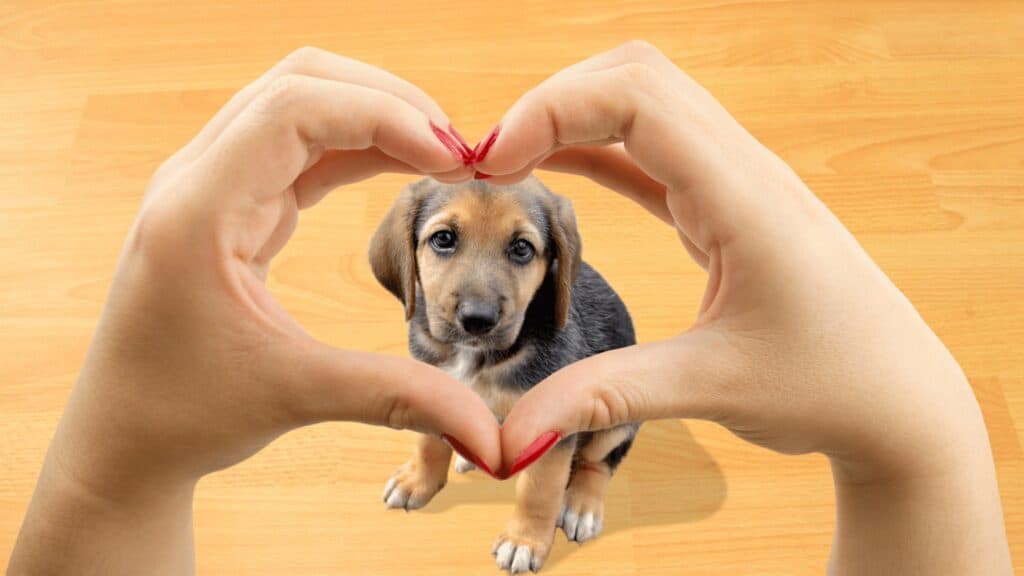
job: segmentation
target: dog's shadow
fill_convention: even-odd
[[[686,424],[679,419],[646,423],[642,426],[633,447],[608,487],[603,533],[599,539],[620,531],[636,527],[692,522],[709,516],[719,509],[725,501],[727,486],[720,469],[704,448],[697,443]],[[514,499],[514,481],[496,483],[477,470],[448,485],[420,513],[441,514],[457,507],[499,503],[512,503]],[[551,567],[573,553],[575,546],[559,545],[558,540],[565,536],[558,530],[552,552],[545,565]]]

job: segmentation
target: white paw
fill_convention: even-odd
[[[563,508],[556,525],[562,529],[569,541],[574,541],[581,544],[586,541],[597,537],[603,529],[603,511],[589,511],[583,512],[578,508],[567,505]]]
[[[530,545],[524,544],[517,545],[511,541],[499,539],[493,551],[496,561],[497,567],[502,570],[506,570],[511,574],[520,574],[528,571],[537,572],[542,567],[544,559],[540,554],[534,551]]]
[[[460,455],[456,453],[455,470],[457,473],[464,474],[477,469],[477,466]]]
[[[389,509],[403,509],[407,511],[424,507],[444,486],[446,478],[430,478],[427,474],[418,473],[415,467],[408,463],[398,469],[387,482],[383,494],[383,500]]]

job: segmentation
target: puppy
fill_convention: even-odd
[[[377,230],[370,246],[370,262],[377,280],[404,304],[412,356],[445,370],[480,395],[500,421],[524,392],[557,370],[582,358],[635,343],[635,334],[629,313],[616,293],[595,270],[581,260],[581,244],[570,200],[552,194],[533,176],[517,185],[499,186],[477,181],[450,186],[426,178],[405,188]],[[548,556],[556,526],[562,528],[569,540],[583,543],[602,532],[605,486],[632,444],[639,425],[627,425],[604,431],[570,435],[517,477],[515,513],[492,548],[499,568],[515,573],[539,570]],[[452,448],[438,437],[421,435],[412,458],[388,480],[383,497],[388,508],[416,509],[425,505],[446,483]],[[474,465],[459,456],[455,470],[464,474]]]

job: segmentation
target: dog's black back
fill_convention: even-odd
[[[553,277],[549,276],[539,289],[529,307],[518,339],[512,347],[504,351],[486,353],[486,361],[497,363],[519,354],[527,354],[528,357],[504,384],[526,391],[558,370],[574,362],[602,352],[635,344],[636,340],[632,321],[624,304],[612,288],[594,268],[584,262],[573,285],[568,322],[564,328],[558,329],[555,323],[555,294]]]

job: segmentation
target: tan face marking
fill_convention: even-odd
[[[488,335],[487,347],[497,349],[508,348],[517,338],[527,308],[544,279],[549,262],[543,237],[523,207],[512,193],[474,191],[467,188],[458,192],[436,213],[429,216],[419,231],[416,254],[419,278],[426,304],[426,313],[431,335],[444,342],[464,341],[468,336],[461,328],[456,314],[459,304],[468,299],[494,304],[499,311],[498,322]],[[519,263],[510,258],[509,248],[516,239],[524,239],[535,248],[535,256],[528,263]],[[456,236],[456,247],[449,253],[438,253],[431,245],[431,238],[440,231],[449,231]]]

